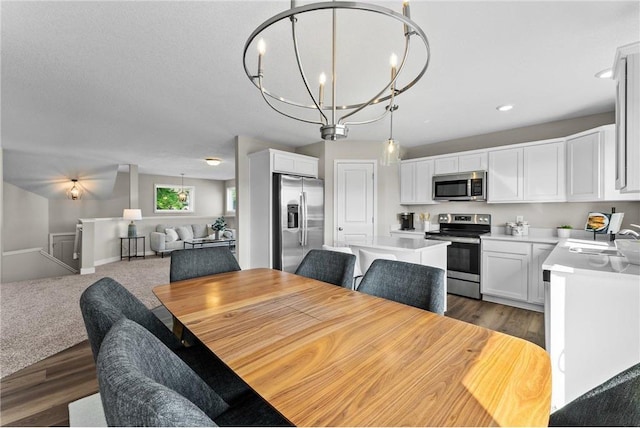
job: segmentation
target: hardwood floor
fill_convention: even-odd
[[[0,381],[0,425],[5,426],[68,426],[68,403],[92,394],[98,391],[94,360],[87,340],[79,344],[6,377]],[[544,347],[544,314],[506,306],[457,296],[449,295],[447,316],[525,339]],[[154,311],[166,324],[171,322],[170,314],[165,311]]]

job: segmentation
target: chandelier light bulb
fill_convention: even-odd
[[[396,68],[398,63],[398,58],[396,54],[394,53],[392,53],[390,57],[390,64],[392,68]]]
[[[266,44],[263,38],[260,38],[257,44],[257,49],[260,56],[264,55],[266,51]]]
[[[326,82],[326,75],[323,71],[323,73],[321,73],[319,77],[319,81],[320,85],[324,85]]]

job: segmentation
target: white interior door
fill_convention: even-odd
[[[376,188],[375,175],[376,161],[335,161],[335,181],[334,201],[335,213],[334,224],[335,228],[334,237],[336,242],[350,241],[373,237],[375,228],[375,200]]]

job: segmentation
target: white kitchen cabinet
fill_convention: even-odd
[[[527,145],[523,149],[524,177],[523,182],[524,188],[523,199],[527,202],[561,202],[566,201],[565,172],[565,144],[564,139],[540,144]]]
[[[435,161],[434,168],[434,174],[443,174],[463,172],[483,170],[487,170],[487,162],[488,156],[486,151],[454,156],[438,157],[433,160]]]
[[[616,144],[617,157],[616,162],[616,188],[623,193],[633,192],[640,193],[640,170],[638,164],[640,157],[640,41],[619,48],[616,53],[613,70],[614,78],[617,82],[616,99],[616,133],[617,137]]]
[[[497,297],[526,302],[528,298],[529,269],[531,254],[531,245],[527,243],[494,241],[482,241],[482,264],[481,291],[483,295]]]
[[[549,244],[532,243],[531,246],[531,265],[528,292],[528,302],[541,305],[544,305],[545,301],[545,293],[543,277],[543,270],[542,265],[545,260],[554,249],[555,245]]]
[[[488,202],[493,203],[520,202],[554,202],[566,200],[565,179],[565,149],[564,140],[550,140],[543,142],[528,143],[520,147],[512,147],[489,151],[488,164]]]
[[[435,159],[434,170],[435,174],[439,174],[458,173],[458,156],[452,156],[448,157],[439,158]]]
[[[603,192],[603,176],[602,172],[603,160],[603,144],[601,132],[595,131],[584,134],[568,137],[566,141],[567,169],[567,200],[571,202],[576,201],[595,201],[600,200],[604,197]]]
[[[522,148],[511,148],[509,149],[490,150],[488,156],[488,174],[487,178],[488,184],[487,202],[519,202],[523,200],[523,152]]]
[[[309,156],[286,152],[279,151],[270,149],[270,154],[272,158],[272,171],[278,173],[287,173],[302,176],[317,178],[318,174],[318,159]]]
[[[401,161],[400,166],[400,202],[402,205],[421,204],[433,204],[432,193],[432,187],[433,167],[434,163],[433,159],[415,159],[417,160]]]
[[[500,240],[482,239],[482,261],[481,290],[484,300],[541,312],[544,310],[545,291],[542,275],[542,264],[554,248],[556,244],[517,241],[507,238],[507,240]]]
[[[567,137],[566,143],[567,169],[567,201],[611,201],[640,200],[640,193],[622,193],[615,188],[616,159],[615,124],[603,126]]]

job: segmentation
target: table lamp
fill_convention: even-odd
[[[128,237],[133,237],[137,236],[136,224],[135,226],[134,220],[142,220],[141,209],[124,209],[123,215],[123,219],[127,220],[131,220],[131,222],[128,226]]]

